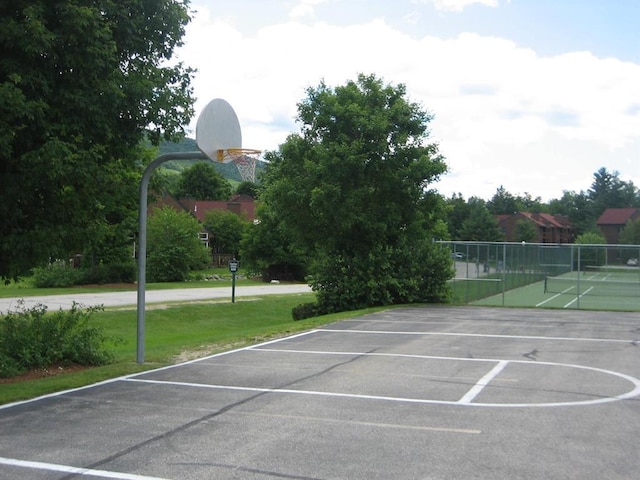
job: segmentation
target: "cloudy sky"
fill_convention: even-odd
[[[374,74],[388,83],[406,85],[408,97],[433,114],[430,139],[438,143],[450,170],[434,187],[447,197],[454,193],[490,199],[501,185],[514,195],[528,194],[547,200],[561,197],[563,191],[588,190],[598,169],[603,167],[640,186],[640,0],[192,0],[193,17],[178,58],[198,70],[194,83],[197,114],[212,98],[224,98],[236,109],[242,128],[244,147],[265,150],[276,150],[289,134],[300,130],[295,121],[297,103],[306,97],[305,89],[322,81],[334,87],[355,79],[358,73]]]

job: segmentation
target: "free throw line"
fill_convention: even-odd
[[[477,382],[475,386],[470,389],[457,403],[463,404],[467,404],[471,403],[476,396],[507,366],[509,362],[504,360],[498,362],[493,369],[486,374]]]

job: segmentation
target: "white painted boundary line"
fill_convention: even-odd
[[[532,340],[572,341],[597,342],[631,343],[631,340],[621,339],[605,339],[584,337],[586,338],[566,337],[532,336],[520,335],[511,335],[489,334],[445,332],[435,332],[403,331],[399,332],[389,331],[363,330],[352,330],[330,329],[316,329],[314,332],[328,332],[332,333],[367,334],[400,335],[433,336],[453,336],[468,337],[491,338],[521,339]],[[259,348],[260,344],[253,347],[248,347],[246,349]]]
[[[567,293],[575,287],[572,286],[553,296],[535,305],[537,307],[539,307],[559,297],[563,294],[565,294]]]
[[[269,341],[259,344],[238,349],[221,352],[207,356],[176,364],[149,370],[107,380],[93,384],[67,390],[56,392],[31,399],[0,405],[0,410],[7,409],[24,404],[33,403],[44,399],[62,396],[71,393],[81,391],[108,384],[126,380],[130,378],[149,373],[157,372],[203,361],[212,358],[221,356],[270,344],[281,341],[311,334],[318,330],[311,330],[286,337]]]
[[[588,289],[575,298],[570,302],[566,304],[563,308],[567,308],[570,306],[585,295],[595,287],[589,287]]]
[[[249,351],[258,352],[330,355],[385,357],[395,357],[472,362],[483,362],[545,366],[570,367],[610,375],[627,380],[635,387],[631,391],[611,397],[604,397],[590,400],[561,402],[537,403],[461,403],[461,400],[453,401],[357,394],[304,390],[252,387],[244,387],[229,385],[218,385],[133,378],[126,378],[125,381],[158,385],[163,385],[209,389],[281,394],[293,394],[345,398],[389,401],[422,404],[428,404],[462,406],[510,408],[531,408],[592,405],[615,402],[640,396],[640,380],[632,376],[613,371],[580,365],[533,361],[471,358],[453,357],[367,352],[342,352],[255,348],[258,346],[241,349]]]
[[[468,391],[458,402],[462,404],[467,404],[471,403],[476,396],[507,366],[509,362],[507,361],[500,361],[495,365],[493,369],[480,379],[473,388]]]
[[[9,466],[20,467],[38,470],[52,471],[75,475],[99,477],[112,479],[125,480],[168,480],[163,478],[157,477],[100,470],[96,470],[84,468],[42,462],[28,461],[0,457],[0,464]]]

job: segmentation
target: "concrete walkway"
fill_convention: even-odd
[[[48,310],[69,309],[75,302],[86,307],[93,306],[115,307],[120,306],[133,306],[137,304],[137,291],[88,293],[77,293],[65,295],[57,295],[26,297],[22,299],[26,308],[39,304],[47,306]],[[145,295],[147,304],[171,302],[184,302],[215,299],[231,299],[232,289],[229,287],[193,288],[162,290],[147,290]],[[236,297],[278,294],[309,293],[311,289],[308,285],[300,284],[268,284],[270,285],[247,286],[236,287],[235,293]],[[15,310],[21,297],[14,298],[0,298],[0,314]]]

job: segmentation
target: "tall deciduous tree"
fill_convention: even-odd
[[[193,113],[190,82],[193,70],[180,65],[169,65],[174,49],[180,45],[188,19],[188,0],[97,0],[90,2],[70,0],[10,0],[0,4],[0,276],[15,276],[49,258],[89,249],[98,249],[110,240],[124,242],[131,232],[117,231],[136,210],[138,183],[143,152],[137,148],[145,134],[155,143],[162,137],[179,137]]]
[[[471,207],[467,201],[464,198],[461,193],[460,193],[450,196],[452,197],[446,199],[447,211],[447,224],[451,240],[462,240],[463,237],[462,232],[463,223],[468,219],[471,214]]]
[[[469,208],[469,214],[462,224],[460,234],[461,240],[470,241],[502,241],[503,235],[494,216],[489,211],[485,203],[482,199],[475,197],[471,197],[468,202]]]
[[[200,200],[228,200],[232,194],[232,189],[230,184],[216,169],[210,162],[199,162],[186,169],[181,173],[176,192],[176,195],[180,197],[191,197]]]
[[[215,254],[229,254],[238,255],[240,248],[240,244],[243,234],[249,223],[248,221],[244,220],[238,215],[229,211],[213,209],[207,212],[204,219],[203,225],[210,233],[210,244]]]
[[[564,191],[561,199],[552,200],[549,205],[549,209],[550,213],[564,215],[568,217],[577,235],[589,232],[597,231],[596,222],[597,217],[593,214],[593,205],[588,196],[583,190],[578,193],[570,191]]]
[[[451,262],[448,253],[430,242],[432,238],[444,238],[447,234],[444,220],[444,201],[429,188],[447,169],[436,144],[426,144],[427,126],[432,117],[418,105],[407,100],[405,87],[386,85],[374,76],[360,75],[356,81],[349,81],[346,85],[332,88],[323,83],[307,90],[307,98],[298,104],[298,118],[302,134],[290,136],[270,158],[271,162],[263,179],[264,190],[262,198],[283,221],[290,236],[313,253],[311,270],[312,286],[318,293],[319,310],[328,312],[361,308],[366,306],[409,302],[443,297],[446,293],[446,281],[451,275]]]
[[[299,243],[293,242],[291,236],[287,231],[280,217],[267,205],[261,204],[258,208],[258,216],[260,220],[248,226],[245,230],[241,243],[241,249],[240,253],[244,267],[249,270],[260,274],[265,281],[277,280],[294,281],[304,281],[310,261],[308,253]]]

